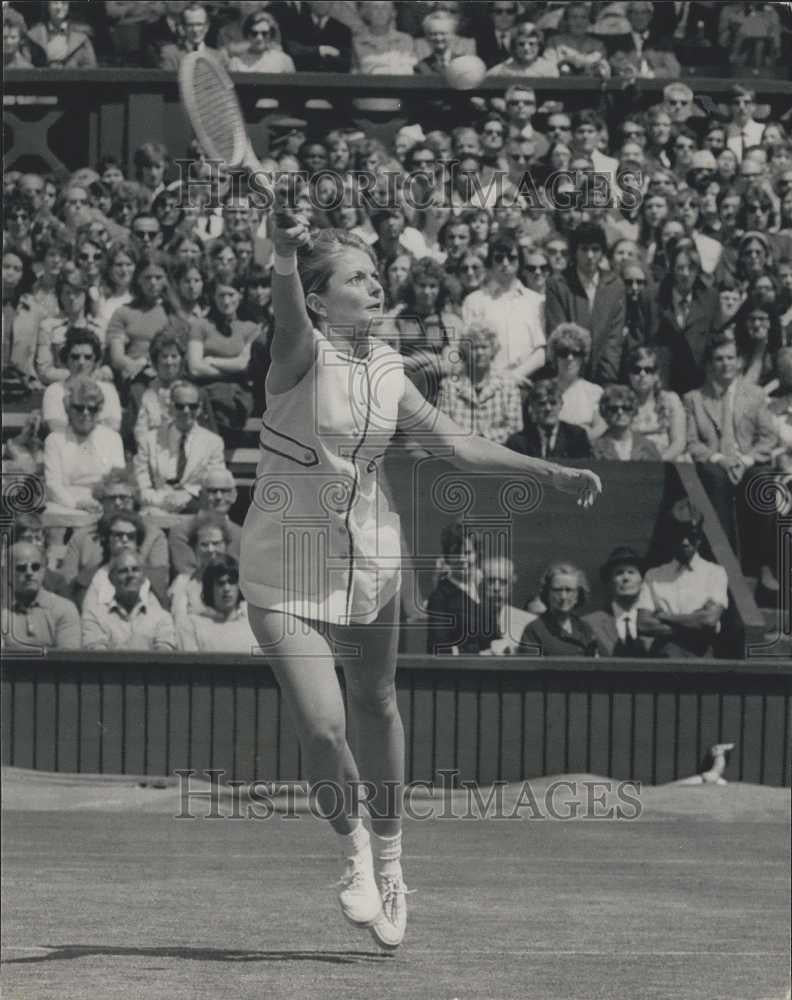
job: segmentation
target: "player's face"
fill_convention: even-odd
[[[316,301],[314,306],[329,327],[331,336],[335,329],[341,337],[348,334],[350,329],[354,330],[356,336],[367,335],[372,320],[382,317],[384,295],[382,285],[375,265],[365,252],[350,248],[340,257],[326,289],[323,293],[312,296]]]

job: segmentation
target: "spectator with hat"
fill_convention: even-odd
[[[703,517],[688,500],[680,500],[671,510],[670,534],[673,557],[669,562],[647,571],[644,582],[645,588],[638,605],[638,629],[641,636],[653,639],[651,655],[671,658],[711,656],[722,616],[728,605],[728,577],[723,567],[702,558],[699,551],[703,538]]]
[[[589,613],[583,618],[591,628],[604,655],[616,657],[642,658],[649,655],[651,640],[644,636],[639,636],[638,623],[638,611],[643,592],[643,581],[645,568],[643,559],[629,546],[621,546],[614,549],[600,569],[600,577],[607,590],[607,603],[603,609]]]

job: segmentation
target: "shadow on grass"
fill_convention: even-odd
[[[357,964],[388,960],[391,956],[381,951],[340,951],[276,950],[268,951],[180,947],[123,947],[92,945],[61,945],[57,946],[42,946],[42,950],[49,949],[47,954],[2,960],[1,965],[28,964],[102,956],[122,958],[127,957],[170,958],[203,961],[232,962],[315,962],[335,964]]]

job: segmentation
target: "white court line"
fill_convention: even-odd
[[[498,949],[497,956],[510,955],[519,956],[523,958],[535,956],[594,957],[613,958],[613,951],[542,949],[512,949],[508,950]],[[620,948],[618,956],[633,957],[702,957],[701,950],[645,951],[626,951]],[[787,952],[761,951],[738,951],[716,952],[708,950],[705,957],[726,958],[730,956],[768,958],[788,958]],[[49,946],[7,945],[3,950],[7,951],[52,952],[68,947],[91,949],[91,945],[79,946],[53,945]],[[412,955],[437,955],[436,949],[406,946],[405,951]],[[467,947],[464,954],[490,956],[494,954],[492,949],[478,951]],[[244,949],[252,952],[259,951],[266,952],[266,948]],[[175,947],[184,948],[192,947],[187,943],[183,942]],[[160,946],[152,944],[137,946],[141,948]],[[783,1000],[792,1000],[789,991]],[[340,949],[332,949],[333,953]],[[101,946],[109,948],[113,946]]]

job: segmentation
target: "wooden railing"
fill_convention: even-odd
[[[146,141],[163,141],[175,156],[183,155],[192,134],[179,97],[175,74],[155,69],[113,69],[88,70],[8,70],[4,76],[5,147],[4,169],[73,169],[97,162],[101,155],[115,155],[131,169],[133,151]],[[470,95],[501,95],[510,81],[506,78],[487,78],[475,92],[450,91],[441,77],[405,76],[364,76],[312,73],[289,75],[235,74],[235,81],[245,111],[249,134],[257,153],[267,152],[272,108],[256,108],[262,98],[279,101],[279,111],[298,112],[321,130],[367,118],[367,113],[355,104],[356,99],[383,96],[399,99],[402,111],[390,112],[393,119],[427,112],[429,101],[442,99],[461,112],[455,123],[470,119]],[[543,100],[562,100],[568,110],[596,104],[601,94],[619,89],[619,82],[577,78],[525,80],[537,91],[540,105]],[[792,98],[792,82],[752,79],[758,100],[767,105],[773,118],[788,110]],[[723,100],[734,80],[697,77],[689,80],[697,93]],[[666,80],[640,81],[638,102],[642,108],[658,101]],[[332,109],[306,109],[305,102],[319,99],[331,103]]]
[[[456,771],[460,781],[515,781],[547,774],[583,772],[656,784],[696,774],[703,755],[717,741],[737,744],[726,774],[727,779],[779,786],[792,784],[790,755],[792,676],[788,663],[764,661],[694,661],[489,658],[435,658],[403,656],[397,677],[398,699],[405,726],[407,779],[435,782],[440,771]],[[182,655],[54,654],[42,658],[8,657],[2,672],[2,763],[51,771],[169,775],[179,768],[224,770],[224,780],[290,780],[304,777],[294,730],[270,670],[262,658]]]

